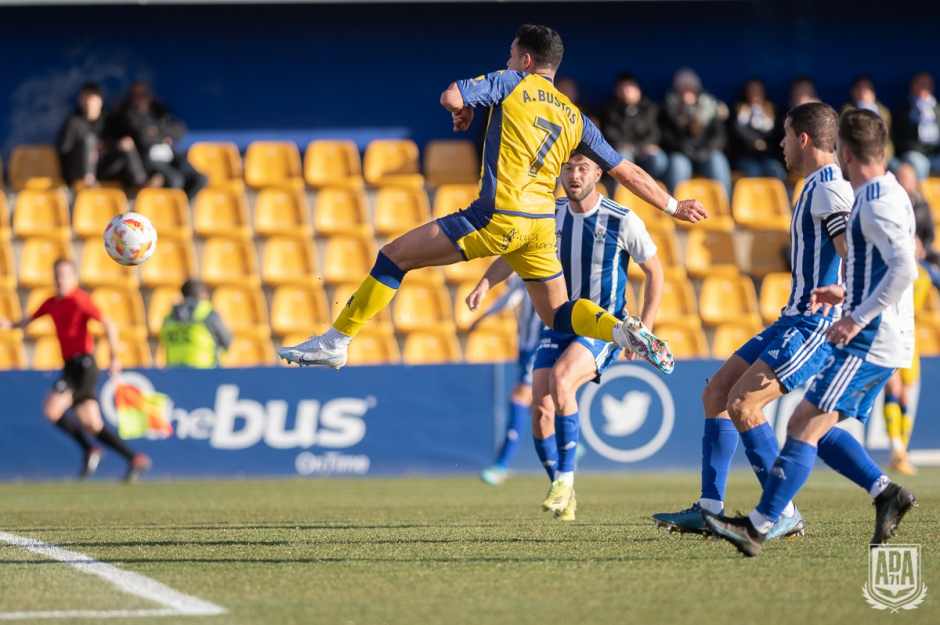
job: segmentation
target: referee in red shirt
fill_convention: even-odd
[[[146,455],[132,451],[127,445],[102,419],[96,397],[98,370],[93,354],[94,342],[88,330],[88,320],[95,319],[103,324],[111,353],[110,374],[115,377],[121,370],[117,352],[119,344],[115,326],[103,316],[86,291],[79,288],[76,268],[72,260],[58,259],[54,265],[56,295],[45,300],[31,316],[13,324],[6,320],[0,320],[0,328],[24,327],[34,320],[46,314],[52,315],[64,363],[62,374],[44,400],[43,410],[47,418],[68,434],[84,449],[83,476],[91,475],[97,467],[101,451],[90,443],[83,432],[89,433],[125,458],[128,463],[126,479],[133,480],[150,467],[151,461]],[[66,414],[71,407],[77,417],[77,423]]]

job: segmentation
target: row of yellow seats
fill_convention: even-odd
[[[257,141],[250,144],[245,155],[243,175],[242,159],[234,143],[197,142],[189,148],[188,157],[194,167],[208,177],[211,185],[239,188],[231,183],[243,179],[256,189],[273,186],[308,184],[313,187],[335,185],[359,187],[364,181],[371,185],[399,184],[423,186],[426,180],[432,186],[448,183],[474,182],[479,177],[479,160],[473,143],[465,140],[441,140],[429,142],[425,150],[423,176],[419,164],[419,149],[412,140],[375,140],[369,143],[362,161],[355,142],[340,140],[316,140],[307,145],[302,170],[299,149],[291,142]],[[13,191],[18,192],[29,187],[50,188],[64,186],[59,159],[52,145],[22,145],[14,148],[11,154],[9,176]]]

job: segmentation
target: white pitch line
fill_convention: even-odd
[[[166,610],[133,610],[124,612],[146,612],[143,616],[158,615],[216,615],[225,613],[224,608],[207,601],[181,593],[144,575],[120,569],[116,567],[96,560],[82,553],[71,551],[30,538],[4,532],[0,532],[0,541],[66,564],[82,572],[100,577],[122,591],[164,606]],[[36,614],[77,614],[85,611],[62,611],[60,612],[37,612],[21,614],[32,614],[31,618],[57,618],[51,616],[41,617]],[[121,611],[107,611],[103,614],[110,614]],[[21,613],[3,613],[8,615]],[[5,617],[0,613],[0,620]]]
[[[169,608],[159,609],[119,610],[106,610],[102,611],[90,610],[33,611],[11,612],[0,613],[0,621],[51,619],[96,619],[119,618],[134,618],[168,616],[181,616],[178,611]]]

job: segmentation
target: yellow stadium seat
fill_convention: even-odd
[[[194,232],[201,237],[221,236],[240,237],[246,238],[251,236],[251,230],[248,223],[248,211],[244,194],[225,187],[208,187],[199,192],[194,202],[193,211]]]
[[[106,287],[98,287],[92,290],[91,298],[107,319],[111,320],[120,330],[144,327],[145,323],[144,305],[139,290],[127,288],[110,286]]]
[[[494,262],[494,258],[480,258],[468,261],[455,263],[444,267],[443,272],[447,283],[452,284],[460,284],[468,282],[477,282],[484,274],[489,267]]]
[[[434,196],[433,217],[438,218],[469,207],[471,203],[477,199],[479,195],[479,184],[445,184],[438,187],[435,192]]]
[[[430,212],[426,193],[422,189],[403,187],[383,187],[377,192],[374,222],[375,231],[378,236],[392,237],[423,224],[430,220]]]
[[[669,273],[664,278],[664,288],[656,323],[681,322],[698,319],[697,302],[692,284],[686,276]]]
[[[649,229],[649,234],[657,248],[657,256],[665,270],[669,270],[683,267],[680,264],[679,248],[677,238],[677,233],[673,230],[665,230]],[[644,278],[644,274],[638,263],[632,261],[628,266],[628,277],[635,280]]]
[[[461,359],[459,343],[452,327],[440,327],[409,332],[405,340],[403,350],[403,363],[412,365],[427,364],[440,364],[452,362],[459,362]]]
[[[300,236],[312,236],[312,231],[309,218],[309,212],[305,194],[301,190],[281,188],[268,188],[260,191],[255,201],[255,232],[260,236],[283,235]]]
[[[272,365],[275,361],[275,354],[269,338],[257,336],[253,334],[234,335],[231,345],[221,355],[221,364],[225,367],[246,367]]]
[[[263,294],[257,286],[235,285],[221,285],[214,289],[211,300],[213,308],[233,333],[243,333],[258,332],[259,326],[263,326],[266,331],[268,324],[268,318],[266,304]]]
[[[257,189],[274,186],[287,186],[299,188],[303,185],[299,150],[295,144],[288,142],[264,141],[254,141],[248,147],[245,157],[245,179],[248,185]]]
[[[393,301],[393,317],[396,327],[399,331],[404,332],[431,327],[453,322],[453,313],[448,293],[443,288],[421,285],[413,285],[406,282],[399,290]]]
[[[57,338],[53,335],[38,337],[34,344],[32,362],[32,368],[40,370],[57,370],[63,368],[63,362],[60,347]]]
[[[0,234],[0,288],[15,288],[16,284],[16,269],[14,261],[14,257],[11,242],[4,236]]]
[[[756,277],[761,277],[770,273],[781,272],[786,272],[788,268],[787,258],[790,242],[789,231],[758,230],[752,233],[750,252],[749,273]]]
[[[208,178],[209,185],[213,187],[228,186],[234,181],[240,181],[242,174],[242,165],[238,147],[233,143],[196,142],[190,147],[187,154],[187,159],[197,170]]]
[[[327,307],[325,294],[321,286],[316,282],[311,280],[304,284],[283,285],[276,288],[273,293],[271,307],[271,327],[275,335],[282,336],[297,334],[311,335],[318,326],[330,323]]]
[[[21,145],[15,147],[12,152],[9,165],[9,178],[13,192],[18,192],[26,188],[30,182],[38,183],[40,188],[50,188],[64,185],[61,173],[59,160],[54,147],[50,145]]]
[[[466,303],[466,298],[476,286],[476,280],[458,285],[455,291],[453,308],[456,325],[460,331],[467,331],[474,322],[479,319],[482,315],[505,290],[504,286],[500,285],[490,290],[477,310],[471,312]],[[490,316],[480,323],[480,327],[504,326],[507,320],[514,319],[514,309],[508,308],[498,313]]]
[[[5,193],[2,192],[2,185],[0,185],[0,238],[5,238],[9,236],[10,228],[10,218],[7,200]]]
[[[654,330],[657,336],[667,341],[672,352],[676,359],[689,359],[708,358],[709,352],[706,337],[696,319],[696,323],[680,322],[669,322],[657,323]]]
[[[472,363],[505,362],[515,360],[517,355],[516,348],[516,338],[513,334],[503,331],[486,328],[479,328],[468,334],[465,353],[465,361]]]
[[[145,333],[131,331],[119,333],[119,350],[118,354],[122,367],[127,368],[153,367],[153,359]],[[102,370],[109,367],[111,360],[110,348],[105,340],[97,340],[95,354],[96,365]]]
[[[276,236],[265,240],[262,251],[262,278],[265,283],[273,285],[308,282],[316,273],[316,255],[311,241],[304,237]]]
[[[740,178],[735,185],[732,200],[732,211],[735,222],[740,226],[750,229],[789,231],[790,210],[785,186],[781,180],[774,178]]]
[[[314,227],[318,235],[355,234],[367,232],[371,234],[371,226],[368,220],[365,195],[361,190],[331,187],[320,189],[317,195],[314,213]]]
[[[337,285],[330,300],[331,304],[331,318],[335,319],[340,313],[350,298],[359,286],[359,283],[353,283],[352,282]],[[373,320],[378,322],[391,324],[392,319],[391,314],[391,306],[382,309]]]
[[[931,209],[934,223],[940,223],[940,177],[930,177],[921,181],[920,185],[920,189],[924,197]]]
[[[726,192],[723,186],[717,181],[704,178],[692,178],[678,184],[674,195],[678,200],[697,199],[702,203],[709,216],[705,221],[695,224],[682,221],[678,222],[681,227],[698,229],[703,228],[713,230],[732,230],[734,225]]]
[[[73,231],[76,236],[89,238],[101,236],[107,225],[114,217],[127,210],[127,198],[121,189],[103,188],[86,188],[77,192],[72,213]]]
[[[215,237],[206,240],[203,246],[201,264],[201,276],[204,282],[210,285],[256,283],[258,280],[255,253],[252,243],[238,238]]]
[[[386,323],[379,323],[366,326],[349,346],[348,357],[348,365],[367,365],[396,364],[401,361],[397,340],[390,324]]]
[[[182,296],[178,288],[169,286],[161,286],[153,289],[150,295],[149,299],[147,315],[147,323],[150,334],[153,336],[159,335],[160,330],[165,319],[174,305],[182,300]]]
[[[82,246],[81,259],[79,270],[79,278],[82,285],[90,287],[103,286],[136,287],[138,283],[136,268],[119,265],[108,255],[101,241],[94,239],[87,239]]]
[[[19,330],[0,330],[0,370],[24,369],[27,365],[26,355],[24,349],[22,332]]]
[[[434,187],[445,184],[477,183],[480,177],[480,167],[476,149],[473,143],[467,140],[432,140],[425,146],[424,163],[424,171],[428,184]]]
[[[792,282],[791,274],[784,272],[766,274],[762,281],[759,294],[759,304],[761,317],[765,324],[771,324],[780,317],[781,310],[786,304],[789,298]]]
[[[45,315],[28,324],[26,328],[26,335],[30,337],[48,336],[56,334],[56,331],[51,316]],[[31,316],[39,307],[42,303],[55,294],[54,289],[47,287],[39,287],[31,290],[28,295],[26,305],[26,313]]]
[[[420,269],[409,271],[406,278],[408,284],[417,285],[428,285],[438,287],[444,287],[445,281],[441,267],[427,267]]]
[[[703,282],[699,300],[699,307],[702,320],[707,326],[716,326],[723,323],[747,321],[756,323],[758,316],[757,298],[753,284],[749,278],[741,275],[723,275],[719,274],[706,277]]]
[[[916,320],[918,323],[923,321],[935,326],[940,326],[940,293],[935,289],[929,289],[926,301],[922,310],[916,312]]]
[[[374,140],[367,145],[364,158],[364,172],[366,182],[373,186],[379,186],[392,184],[422,188],[425,182],[419,171],[419,151],[417,146],[412,140]]]
[[[920,356],[928,357],[940,355],[940,328],[932,324],[924,323],[918,323],[916,326],[916,345]]]
[[[180,238],[191,238],[191,221],[189,217],[189,205],[187,197],[183,191],[178,189],[145,188],[139,192],[134,204],[134,211],[144,215],[151,221],[158,234],[159,240],[165,237]]]
[[[700,278],[717,273],[738,273],[738,267],[735,255],[734,241],[731,232],[716,230],[691,230],[687,239],[686,256],[686,267],[690,276]]]
[[[166,237],[160,239],[152,257],[141,266],[141,280],[143,285],[150,288],[162,286],[179,287],[185,280],[196,275],[195,259],[191,240]]]
[[[640,217],[648,229],[667,230],[674,230],[676,221],[668,214],[638,197],[625,187],[618,185],[615,192],[614,201],[626,207],[635,213]]]
[[[716,329],[713,337],[712,356],[722,360],[726,359],[761,330],[762,326],[758,323],[744,321],[742,322],[728,322],[720,324]]]
[[[326,282],[332,284],[340,283],[359,282],[367,275],[371,268],[376,255],[371,239],[360,237],[344,235],[339,235],[327,239],[324,250],[324,259],[323,276]]]
[[[328,186],[335,186],[359,189],[363,187],[362,168],[358,147],[354,142],[337,140],[317,140],[309,143],[306,149],[304,159],[304,176],[308,185],[318,188]]]
[[[7,320],[15,323],[20,320],[23,316],[18,296],[14,288],[7,287],[0,287],[0,319]]]
[[[45,190],[37,190],[27,189],[18,193],[16,197],[13,218],[13,234],[19,237],[40,236],[68,236],[69,222],[68,200],[63,189]]]
[[[72,258],[71,245],[61,238],[33,237],[25,240],[20,253],[19,266],[19,285],[25,288],[53,286],[53,265],[56,260],[62,258]],[[104,246],[99,241],[99,246],[104,253]],[[108,257],[108,262],[115,264],[112,260]]]

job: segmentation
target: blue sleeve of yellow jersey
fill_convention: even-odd
[[[519,83],[525,77],[525,73],[507,70],[502,70],[483,75],[475,78],[457,81],[456,83],[466,106],[475,107],[482,106],[487,107],[499,104]]]
[[[597,163],[605,172],[611,170],[623,161],[623,157],[606,141],[597,127],[587,116],[582,113],[583,123],[583,130],[581,142],[577,148],[577,152],[586,156]]]

